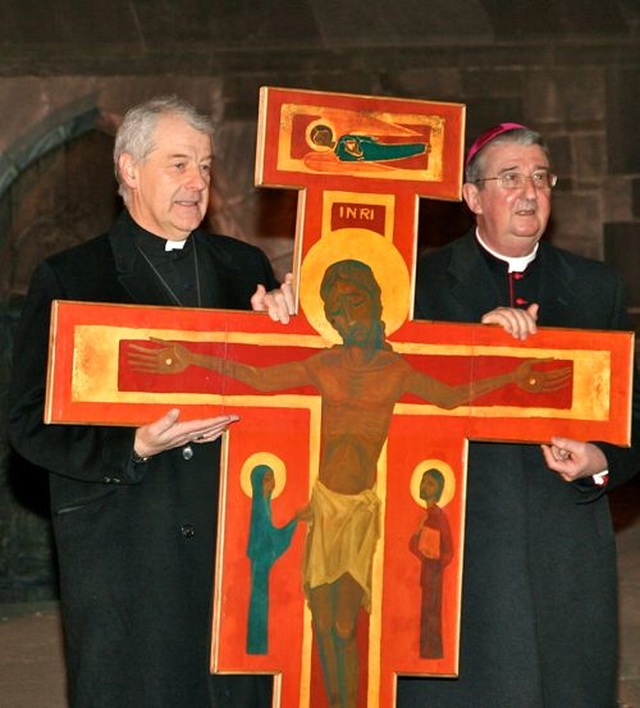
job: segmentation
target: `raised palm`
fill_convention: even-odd
[[[179,373],[188,367],[191,363],[191,354],[187,348],[179,344],[160,339],[152,338],[153,342],[166,345],[159,348],[153,346],[132,344],[128,356],[128,362],[133,370],[145,373]]]
[[[572,370],[570,366],[565,366],[548,371],[544,370],[535,370],[534,366],[551,361],[553,359],[529,359],[520,364],[514,372],[514,380],[518,387],[527,392],[533,393],[554,391],[562,389],[571,381],[572,375]]]

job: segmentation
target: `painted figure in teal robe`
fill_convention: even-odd
[[[375,137],[361,134],[346,134],[335,140],[332,129],[325,125],[317,125],[311,132],[311,141],[316,145],[332,149],[339,160],[348,162],[361,161],[385,161],[398,160],[423,154],[428,152],[428,144],[424,142],[405,143],[397,142],[384,142]]]
[[[275,484],[274,471],[268,466],[263,464],[255,467],[251,473],[252,500],[249,536],[247,554],[251,562],[251,586],[246,647],[247,654],[268,654],[269,580],[271,569],[278,558],[289,548],[298,521],[296,517],[283,527],[275,527],[272,521],[271,499]]]

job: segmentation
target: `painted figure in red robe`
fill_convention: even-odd
[[[427,659],[443,658],[442,627],[442,578],[444,569],[451,562],[454,552],[452,536],[446,513],[438,504],[443,494],[445,483],[444,475],[437,468],[430,468],[423,473],[420,485],[420,498],[426,503],[426,511],[416,532],[410,540],[410,550],[420,559],[421,565],[420,583],[422,592],[420,628],[420,657]]]

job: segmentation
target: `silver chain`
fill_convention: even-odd
[[[177,305],[184,306],[183,303],[146,254],[139,246],[135,246],[145,260],[160,282],[173,299]],[[201,308],[202,304],[198,258],[195,237],[192,237],[192,242],[194,258],[195,277],[197,296],[197,306]]]

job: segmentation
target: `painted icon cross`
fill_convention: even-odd
[[[259,185],[300,190],[294,269],[301,310],[287,328],[256,314],[56,302],[48,421],[143,424],[175,404],[196,417],[213,406],[240,412],[242,420],[227,437],[222,479],[213,628],[212,671],[275,674],[274,705],[286,708],[392,708],[397,675],[453,676],[457,674],[465,491],[466,446],[469,439],[543,442],[552,434],[628,442],[631,335],[547,330],[521,344],[494,327],[413,321],[411,307],[416,249],[416,221],[418,198],[459,199],[464,109],[460,105],[268,88],[261,92],[256,178]]]

